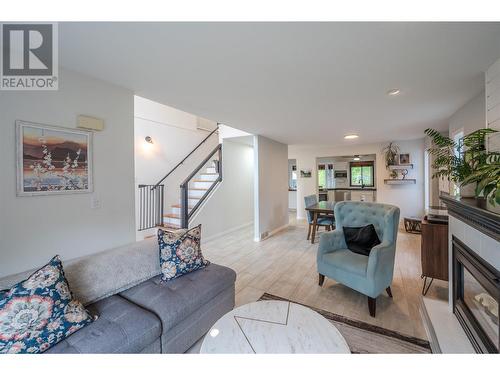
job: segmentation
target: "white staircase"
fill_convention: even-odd
[[[190,212],[219,177],[213,162],[211,162],[208,166],[190,182],[189,186],[188,207],[189,212]],[[171,206],[169,212],[164,215],[163,220],[164,227],[175,229],[181,228],[181,204],[179,203]]]

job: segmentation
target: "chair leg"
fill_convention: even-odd
[[[322,286],[324,284],[325,276],[321,274],[319,274],[319,286]]]
[[[375,317],[376,311],[376,299],[374,298],[368,297],[368,305],[370,316]]]
[[[386,288],[386,291],[389,297],[392,298],[393,298],[392,292],[390,286]]]
[[[307,239],[308,240],[310,240],[311,230],[312,228],[312,224],[309,224]]]

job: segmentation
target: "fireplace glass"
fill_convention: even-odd
[[[480,353],[499,353],[499,335],[500,272],[488,263],[453,235],[452,238],[453,260],[453,310],[476,351]]]
[[[499,304],[477,280],[469,271],[465,266],[463,269],[463,301],[468,308],[491,341],[496,344],[498,351],[499,335]]]

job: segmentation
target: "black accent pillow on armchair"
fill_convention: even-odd
[[[372,223],[368,225],[363,227],[343,227],[343,230],[345,241],[349,250],[353,251],[355,253],[364,255],[369,256],[371,249],[375,246],[380,244],[381,242]]]

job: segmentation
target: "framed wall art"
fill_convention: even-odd
[[[84,130],[65,128],[17,120],[16,125],[17,165],[17,196],[28,196],[76,193],[89,193],[93,191],[92,171],[92,133]]]

